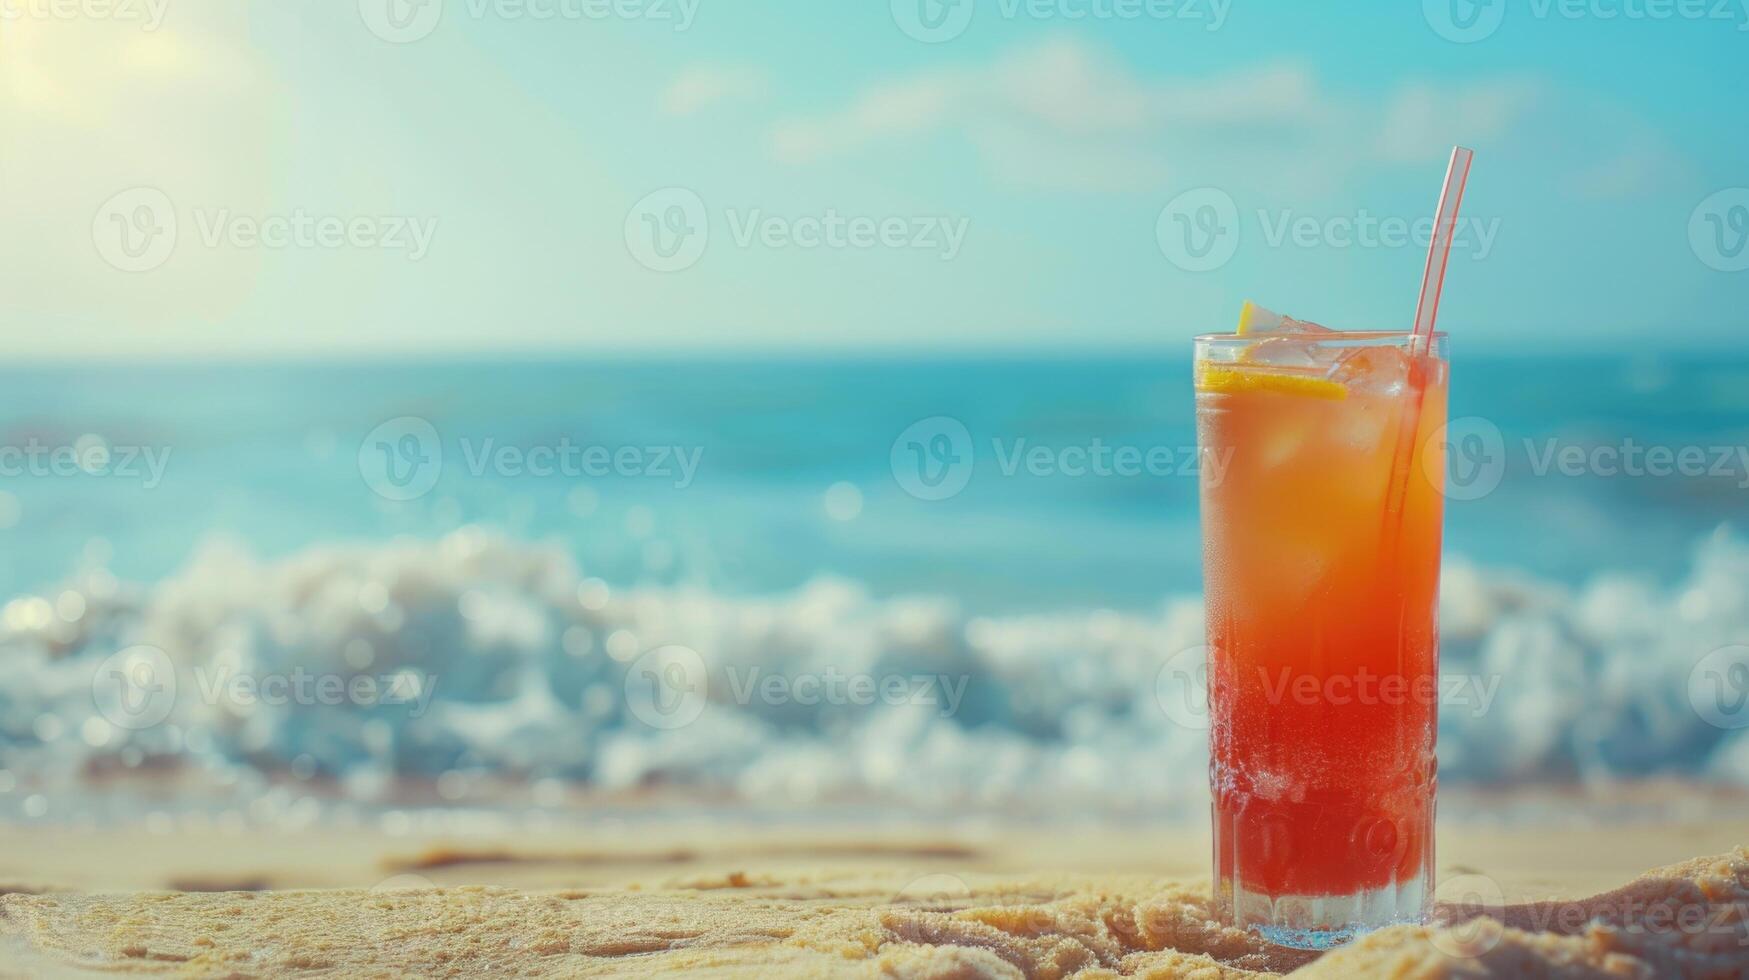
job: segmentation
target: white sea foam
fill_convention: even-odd
[[[1163,665],[1203,641],[1200,600],[1173,597],[1149,612],[1057,611],[1021,616],[967,616],[946,598],[874,598],[856,584],[825,577],[785,595],[747,599],[685,588],[618,590],[585,578],[564,550],[466,529],[440,540],[312,549],[282,561],[260,562],[229,546],[204,547],[180,573],[149,587],[122,585],[100,570],[0,608],[0,771],[50,783],[130,768],[185,767],[229,778],[327,775],[358,799],[374,799],[401,777],[437,778],[440,792],[462,791],[472,774],[561,779],[609,790],[676,785],[781,805],[845,799],[940,807],[1045,800],[1076,808],[1201,804],[1206,736],[1156,694]],[[1570,778],[1591,782],[1671,772],[1749,785],[1749,726],[1749,708],[1732,703],[1732,675],[1699,676],[1708,653],[1749,641],[1749,545],[1722,532],[1699,545],[1688,573],[1672,586],[1605,574],[1575,590],[1454,560],[1446,567],[1442,603],[1444,674],[1497,685],[1485,708],[1468,693],[1441,708],[1441,781],[1499,784]],[[104,690],[113,653],[142,644],[165,652],[177,688],[161,722],[140,725]],[[219,681],[303,677],[404,685],[409,698],[241,704]],[[655,671],[645,652],[673,644],[696,651],[697,674]],[[1697,696],[1723,696],[1710,710]]]

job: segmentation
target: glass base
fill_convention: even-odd
[[[1389,926],[1424,922],[1431,908],[1433,886],[1435,793],[1430,768],[1425,783],[1411,776],[1380,782],[1380,791],[1346,796],[1331,793],[1300,799],[1265,798],[1255,793],[1221,792],[1224,782],[1217,780],[1213,804],[1214,894],[1225,923],[1250,930],[1273,944],[1317,951],[1346,943],[1362,933]]]
[[[1350,895],[1301,896],[1294,895],[1274,897],[1240,891],[1235,897],[1229,883],[1221,883],[1223,903],[1230,920],[1274,945],[1307,950],[1327,950],[1345,944],[1370,931],[1398,924],[1419,924],[1425,921],[1429,896],[1425,875],[1388,886]]]
[[[1345,945],[1359,936],[1365,931],[1359,927],[1337,930],[1314,930],[1272,926],[1252,927],[1251,931],[1273,945],[1305,950],[1324,951]]]

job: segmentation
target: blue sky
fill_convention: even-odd
[[[125,15],[58,17],[40,0],[0,1],[0,266],[1,353],[11,357],[435,355],[479,351],[766,351],[1065,348],[1183,353],[1193,333],[1228,328],[1244,298],[1333,326],[1399,328],[1411,318],[1424,254],[1412,231],[1432,212],[1451,144],[1478,151],[1441,321],[1460,350],[1741,344],[1749,295],[1748,15],[1740,3],[1379,4],[1354,14],[1281,1],[1005,0],[726,3],[700,0],[372,0],[323,5],[136,0]],[[918,39],[919,13],[941,15],[937,44]]]

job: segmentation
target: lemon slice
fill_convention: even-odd
[[[1236,333],[1240,336],[1244,336],[1278,329],[1282,324],[1284,318],[1280,315],[1260,306],[1249,300],[1244,300]]]
[[[1199,392],[1230,394],[1254,392],[1266,392],[1331,400],[1344,400],[1347,395],[1347,387],[1341,383],[1324,378],[1249,369],[1209,366],[1203,366],[1195,385]]]

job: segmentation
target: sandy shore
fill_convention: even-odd
[[[1463,921],[1478,909],[1447,906],[1445,929],[1392,929],[1322,959],[1271,947],[1211,922],[1207,906],[1206,835],[1188,831],[1100,831],[1097,827],[1033,830],[723,831],[679,827],[547,832],[504,839],[353,833],[201,834],[9,829],[1,866],[0,976],[77,976],[120,971],[186,976],[469,976],[479,974],[606,976],[672,971],[714,976],[1050,977],[1307,975],[1488,976],[1749,976],[1749,851],[1735,850],[1749,835],[1741,822],[1697,826],[1442,833],[1442,897],[1479,896],[1495,919]]]

